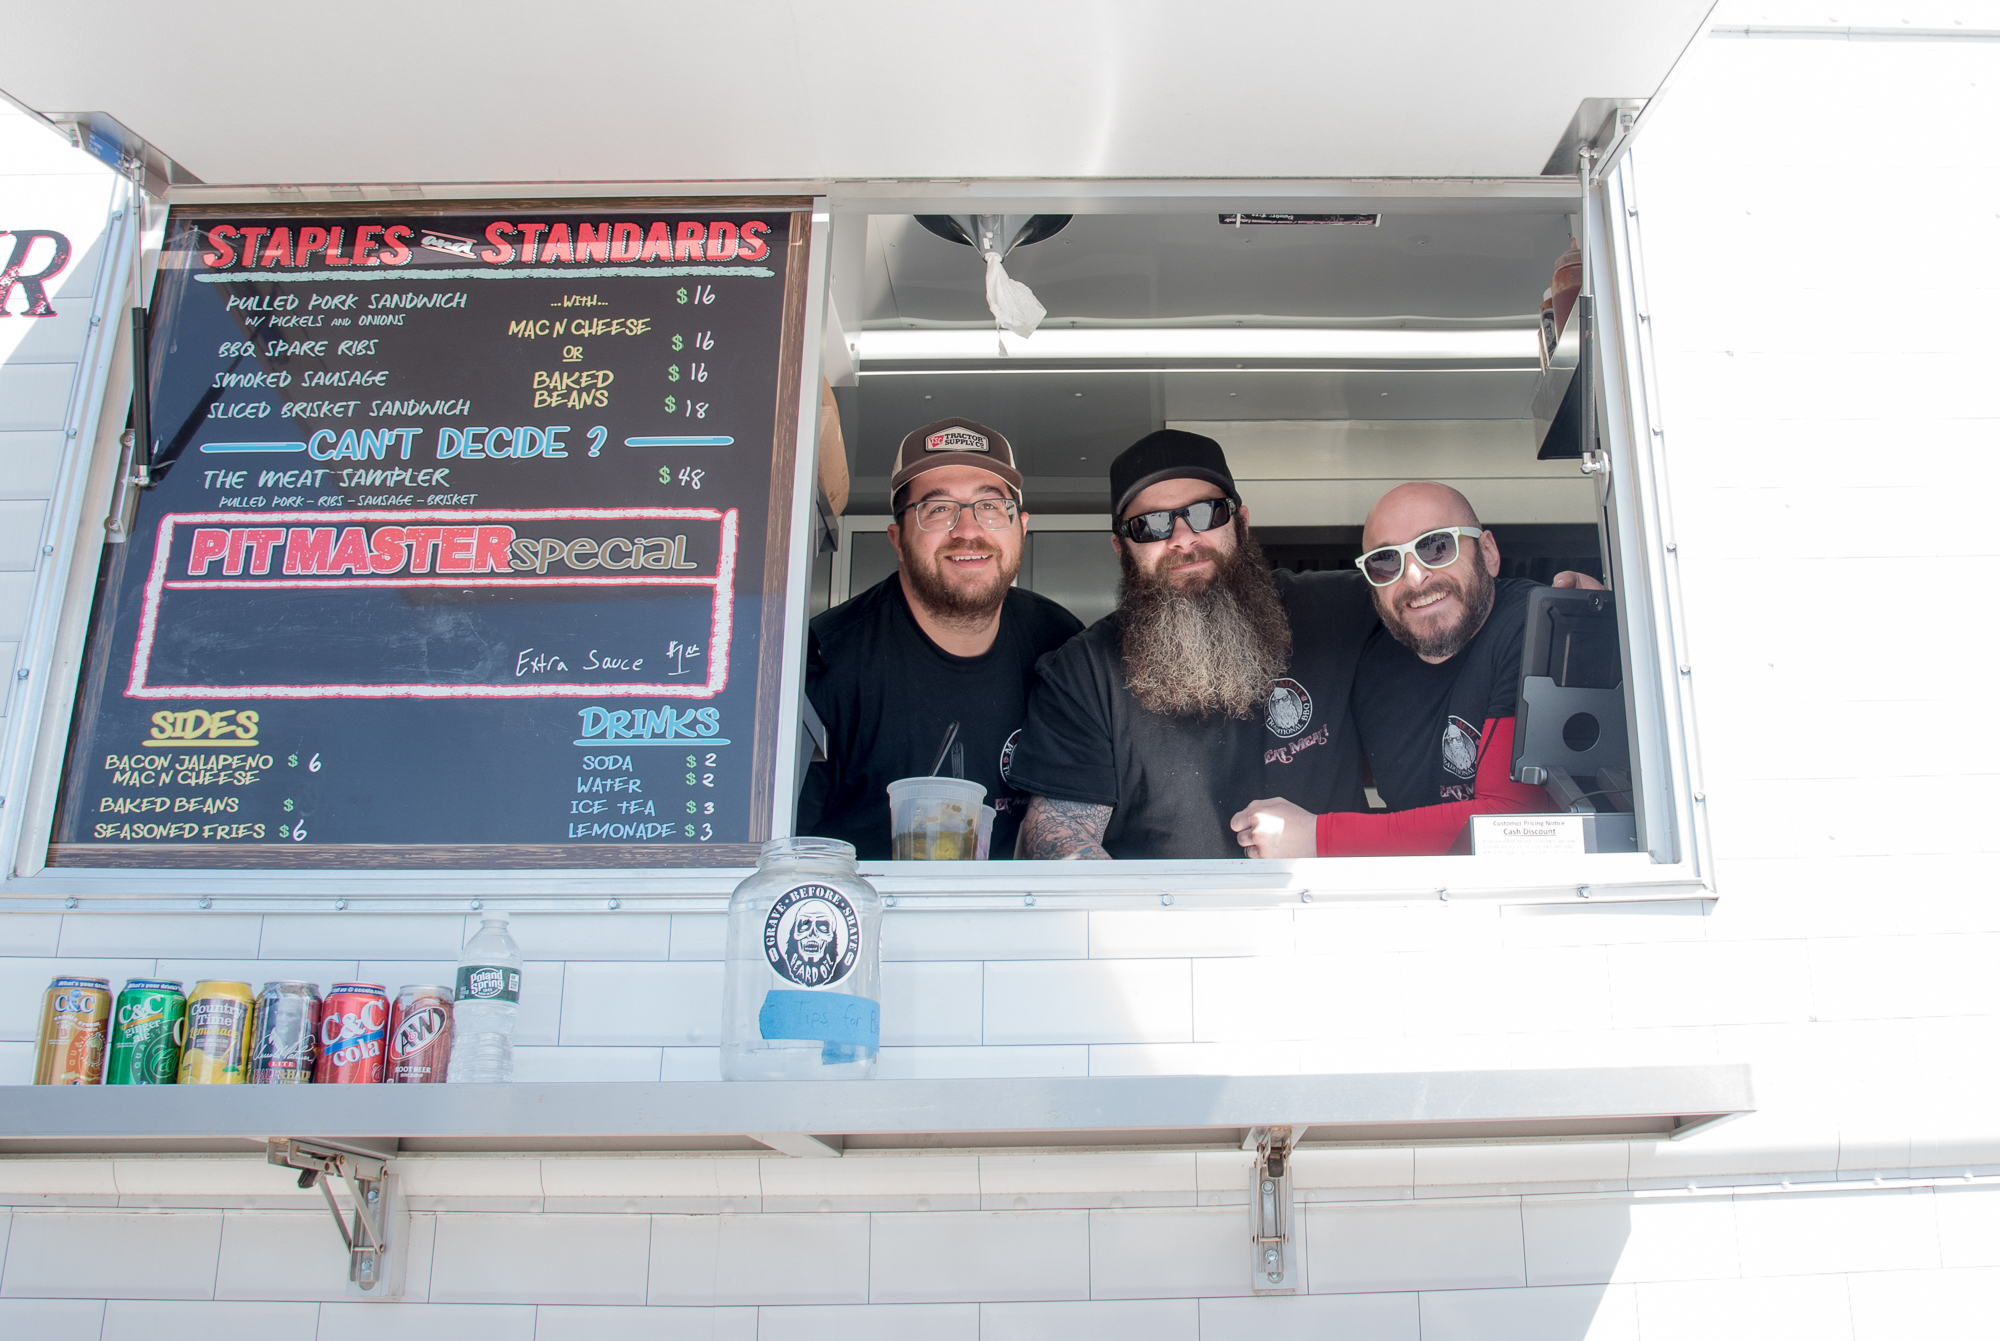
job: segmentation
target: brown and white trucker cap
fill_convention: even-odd
[[[1020,494],[1024,479],[1016,467],[1010,443],[1001,433],[967,418],[951,417],[928,424],[911,432],[901,441],[890,481],[891,496],[921,474],[945,466],[970,466],[998,476]]]

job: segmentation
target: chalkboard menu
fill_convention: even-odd
[[[511,206],[448,214],[364,208],[310,215],[177,214],[167,239],[149,341],[149,408],[156,486],[144,493],[129,544],[106,546],[50,862],[67,866],[722,865],[746,863],[769,828],[774,751],[798,730],[776,703],[799,388],[807,218],[784,200],[755,208]]]

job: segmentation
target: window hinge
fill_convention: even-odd
[[[1292,1232],[1294,1213],[1291,1167],[1292,1149],[1304,1128],[1289,1126],[1252,1127],[1243,1141],[1244,1149],[1253,1149],[1257,1157],[1252,1169],[1250,1192],[1250,1234],[1253,1253],[1252,1285],[1256,1294],[1295,1293],[1299,1290],[1299,1267]]]

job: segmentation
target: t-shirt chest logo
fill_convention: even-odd
[[[1313,706],[1311,697],[1300,683],[1290,678],[1281,678],[1274,681],[1267,703],[1267,726],[1272,733],[1281,739],[1289,739],[1304,731],[1312,720]]]
[[[930,434],[925,440],[925,452],[966,452],[989,453],[991,449],[988,437],[959,427]]]
[[[1018,749],[1022,733],[1018,727],[1006,740],[999,757],[998,770],[1003,783],[1011,784],[1011,768]]]
[[[1473,778],[1476,772],[1478,752],[1481,735],[1480,730],[1457,716],[1449,716],[1442,737],[1441,762],[1446,771],[1460,778]]]

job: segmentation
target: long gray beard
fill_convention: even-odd
[[[1121,546],[1122,582],[1119,609],[1127,687],[1144,710],[1175,716],[1248,718],[1266,705],[1272,682],[1288,668],[1292,633],[1259,548],[1237,518],[1237,550],[1219,563],[1214,578],[1201,591],[1182,591],[1164,578],[1142,573]]]

